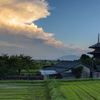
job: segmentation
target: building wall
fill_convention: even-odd
[[[83,66],[82,74],[81,78],[90,78],[90,69],[82,64],[77,65],[75,68],[81,66]],[[69,71],[65,71],[61,73],[63,79],[75,79],[75,75],[72,75],[72,71],[70,69]]]
[[[90,78],[90,69],[82,64],[81,64],[76,67],[83,66],[82,74],[81,78]]]
[[[93,78],[100,78],[100,72],[94,72],[93,74]]]

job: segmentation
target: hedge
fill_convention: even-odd
[[[46,83],[50,93],[49,94],[51,98],[51,100],[67,100],[66,96],[64,94],[61,90],[59,86],[59,85],[55,79],[51,79],[53,80],[48,80],[47,83]]]

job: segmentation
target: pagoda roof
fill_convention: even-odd
[[[88,52],[88,54],[100,54],[100,52],[98,51],[94,51],[92,52]]]
[[[99,42],[89,47],[90,48],[99,48],[100,47],[100,43]]]

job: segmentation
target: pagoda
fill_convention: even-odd
[[[99,37],[99,33],[98,35],[98,43],[95,44],[89,47],[90,48],[94,49],[94,51],[90,52],[87,53],[93,55],[93,57],[91,58],[100,59],[100,48]]]

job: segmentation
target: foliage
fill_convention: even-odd
[[[88,55],[84,54],[82,54],[80,58],[80,60],[87,60],[85,59],[90,58]]]
[[[40,76],[41,74],[40,70],[39,72],[38,69],[33,69],[35,70],[29,69],[28,71],[26,70],[22,70],[20,74],[24,76]]]
[[[55,79],[51,80],[49,80],[48,79],[47,84],[50,94],[51,100],[67,100],[66,96],[64,95],[59,86],[59,85]]]
[[[5,61],[4,60],[0,60],[0,77],[4,75],[6,75],[8,70],[7,69],[7,65]]]
[[[52,66],[56,64],[56,62],[38,62],[38,64],[40,67],[43,66]]]
[[[20,56],[16,55],[13,55],[9,56],[6,54],[2,54],[0,57],[0,77],[6,75],[20,75],[21,71],[22,69],[23,71],[23,69],[28,71],[30,69],[35,70],[33,69],[37,69],[40,67],[38,67],[36,62],[33,61],[32,57],[22,54],[18,55]],[[39,72],[38,74],[40,74]]]
[[[57,62],[60,62],[60,59],[58,59]]]
[[[92,60],[81,60],[83,63],[87,65],[91,68],[92,66]],[[100,60],[94,60],[93,63],[93,65],[99,65],[100,64]]]
[[[76,78],[80,78],[82,73],[83,67],[84,66],[78,66],[80,67],[72,68],[72,74],[73,72],[76,76]]]

